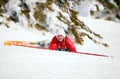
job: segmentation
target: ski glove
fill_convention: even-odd
[[[70,50],[66,49],[59,48],[56,50],[63,51],[68,51]]]

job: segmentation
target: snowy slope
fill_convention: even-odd
[[[86,25],[91,26],[89,28],[93,30],[93,31],[98,33],[101,34],[102,38],[103,36],[103,42],[104,42],[108,43],[109,47],[110,48],[105,48],[101,46],[93,44],[91,44],[89,40],[86,39],[86,41],[84,47],[81,48],[85,48],[81,50],[80,51],[84,50],[94,52],[103,53],[103,52],[107,54],[108,53],[112,55],[114,55],[118,56],[120,51],[120,45],[119,47],[120,43],[119,41],[120,39],[119,35],[120,36],[119,28],[120,30],[120,23],[117,23],[109,21],[100,20],[96,20],[89,18],[84,18],[80,17],[84,22]]]
[[[46,39],[47,38],[43,36],[24,29],[22,28],[6,28],[3,26],[0,27],[0,79],[120,79],[119,72],[120,74],[120,48],[119,44],[120,36],[119,38],[120,32],[119,33],[120,25],[120,24],[116,23],[99,20],[95,20],[87,18],[82,18],[81,16],[82,21],[83,19],[85,23],[91,26],[90,28],[98,32],[103,35],[104,39],[110,46],[109,48],[105,48],[101,46],[97,45],[94,44],[94,43],[87,39],[85,41],[85,45],[83,46],[76,45],[77,50],[80,51],[88,52],[105,54],[114,56],[114,58],[110,58],[100,57],[91,56],[79,54],[80,55],[67,52],[53,51],[48,50],[36,49],[20,47],[11,46],[11,47],[4,46],[3,43],[6,40],[21,40],[38,41],[42,39]]]

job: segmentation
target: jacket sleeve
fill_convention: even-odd
[[[71,52],[76,52],[76,48],[73,42],[67,37],[66,37],[67,49]]]
[[[56,39],[54,36],[51,42],[50,41],[49,49],[54,50],[58,49],[57,48]]]

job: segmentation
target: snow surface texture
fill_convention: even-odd
[[[82,46],[76,44],[77,51],[88,52],[103,54],[107,54],[108,55],[113,56],[113,58],[109,57],[110,58],[102,57],[92,56],[80,54],[76,54],[67,52],[54,51],[38,49],[27,48],[23,47],[19,47],[11,46],[11,47],[3,45],[5,40],[19,40],[34,41],[38,41],[46,39],[47,38],[43,36],[39,34],[39,35],[33,32],[26,30],[21,27],[7,28],[6,29],[4,25],[0,25],[0,79],[120,79],[119,72],[120,74],[120,41],[119,43],[120,38],[120,34],[119,30],[120,28],[120,24],[108,21],[89,19],[91,18],[80,18],[88,25],[93,27],[89,27],[96,32],[101,34],[104,38],[104,41],[108,43],[110,48],[106,48],[99,45],[95,45],[94,43],[87,39],[85,40],[85,44]],[[50,39],[52,38],[50,37],[46,37]]]

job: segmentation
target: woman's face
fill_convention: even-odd
[[[62,35],[58,35],[56,36],[59,41],[62,41],[64,38],[64,36]]]

